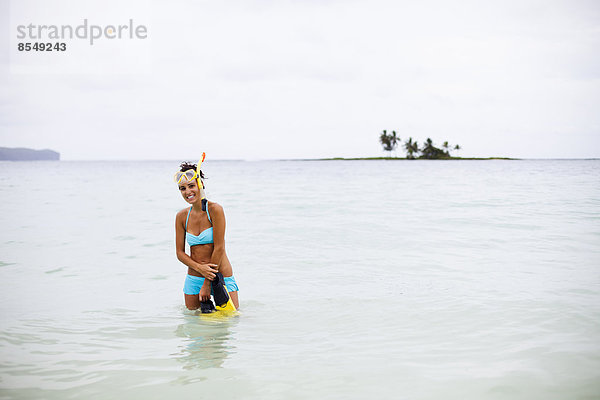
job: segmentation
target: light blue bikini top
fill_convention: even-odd
[[[187,232],[187,225],[192,208],[191,206],[186,219],[185,227],[186,233],[186,239],[189,245],[192,246],[196,245],[214,243],[213,238],[213,227],[208,228],[203,231],[197,236]],[[209,220],[212,224],[208,210],[208,205],[206,211]]]

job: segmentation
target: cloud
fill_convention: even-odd
[[[2,145],[26,146],[41,142],[62,152],[65,158],[176,158],[205,149],[218,158],[275,158],[380,155],[377,136],[381,129],[396,129],[402,137],[461,143],[464,155],[496,155],[530,157],[599,156],[592,148],[600,149],[599,118],[593,107],[600,101],[599,73],[600,9],[595,2],[537,1],[491,3],[427,1],[422,3],[382,1],[323,1],[254,1],[226,2],[186,2],[152,3],[151,7],[132,1],[123,13],[116,2],[86,2],[88,16],[107,21],[132,17],[148,21],[150,50],[147,64],[126,56],[118,60],[126,73],[117,73],[109,68],[102,72],[88,73],[7,75],[0,104],[4,116],[0,121]],[[71,8],[69,16],[77,20],[83,16]],[[570,144],[561,146],[561,138]]]

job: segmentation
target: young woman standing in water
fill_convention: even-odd
[[[180,211],[176,214],[175,226],[176,234],[176,251],[178,260],[188,267],[184,288],[185,306],[192,311],[199,308],[201,302],[210,300],[211,292],[211,282],[219,271],[223,275],[226,288],[235,307],[239,309],[238,287],[233,274],[233,270],[225,250],[225,242],[224,238],[226,225],[225,216],[222,206],[214,202],[207,201],[204,195],[203,174],[198,165],[184,162],[180,165],[180,169],[175,175],[179,190],[184,200],[191,206]],[[190,247],[190,255],[185,252],[185,243],[186,239]],[[204,160],[204,155],[199,164]]]

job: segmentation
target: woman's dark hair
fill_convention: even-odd
[[[180,171],[183,172],[187,171],[188,170],[194,170],[194,172],[197,168],[197,164],[194,164],[190,162],[182,162],[180,165]],[[204,172],[200,171],[200,175],[203,180],[205,178],[203,173]]]

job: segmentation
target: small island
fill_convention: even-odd
[[[32,161],[49,160],[56,161],[60,160],[60,153],[52,150],[47,149],[41,150],[37,150],[26,148],[12,148],[0,147],[0,161]]]
[[[461,146],[457,145],[452,146],[446,141],[442,144],[441,148],[435,147],[431,138],[427,138],[422,147],[411,137],[403,143],[403,147],[406,153],[406,158],[392,157],[392,153],[402,141],[393,130],[389,135],[385,129],[379,136],[379,141],[385,151],[389,153],[389,157],[372,157],[344,158],[340,157],[320,159],[321,160],[414,160],[418,159],[423,160],[515,160],[514,158],[502,157],[488,157],[484,158],[466,157],[462,157],[452,156],[449,152],[461,150]]]

